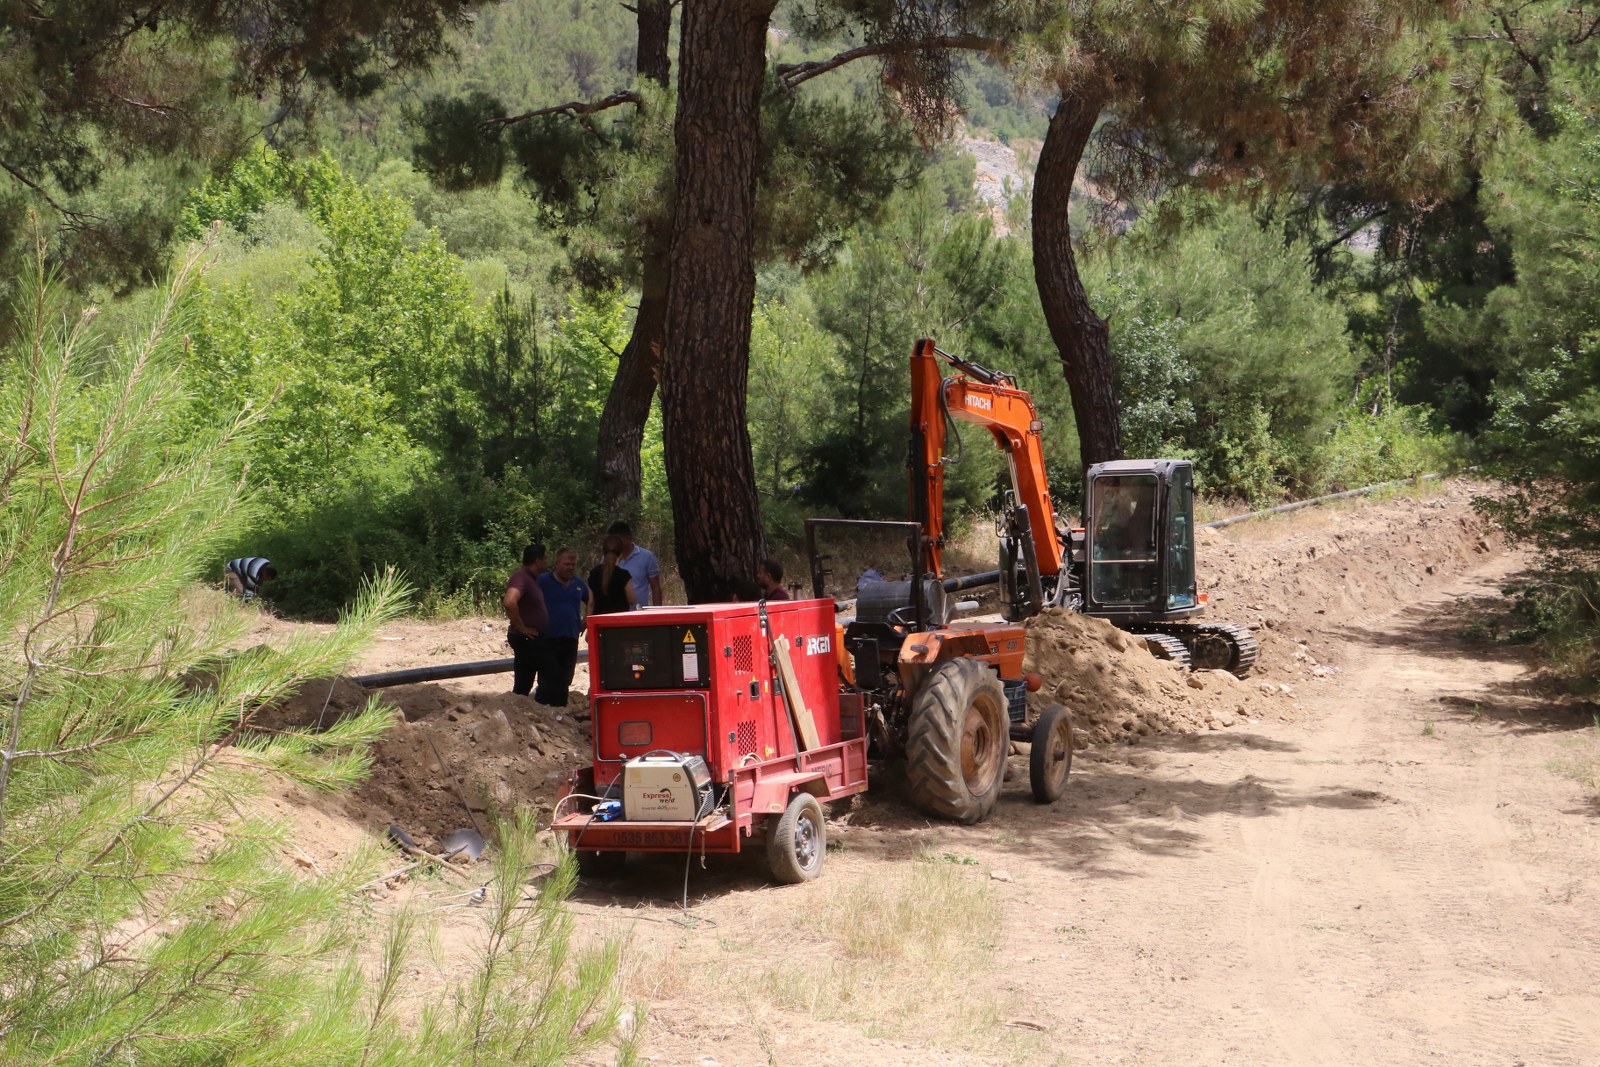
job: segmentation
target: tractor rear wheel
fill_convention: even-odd
[[[980,660],[964,657],[945,662],[928,677],[912,702],[906,747],[907,777],[913,803],[933,815],[963,823],[978,823],[990,814],[999,796],[1010,746],[1008,707],[1002,683],[992,669]]]
[[[825,821],[820,803],[810,793],[798,793],[791,799],[786,810],[769,830],[767,840],[769,867],[775,880],[784,884],[796,884],[814,879],[821,873],[826,845]]]
[[[1050,705],[1042,712],[1033,729],[1030,758],[1030,783],[1035,800],[1042,804],[1052,803],[1064,793],[1071,764],[1073,749],[1073,735],[1070,712],[1062,705]]]

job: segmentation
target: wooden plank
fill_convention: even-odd
[[[774,643],[774,649],[777,659],[787,704],[798,733],[803,751],[813,750],[822,746],[812,713],[803,700],[790,657],[787,638],[779,636]]]

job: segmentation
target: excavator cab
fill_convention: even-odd
[[[1082,595],[1084,613],[1121,623],[1152,623],[1193,617],[1203,610],[1197,591],[1194,561],[1193,468],[1186,460],[1126,460],[1095,464],[1087,473]]]

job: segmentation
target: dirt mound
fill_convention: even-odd
[[[1207,617],[1252,627],[1261,645],[1255,673],[1280,678],[1322,677],[1337,670],[1339,640],[1347,623],[1411,602],[1505,547],[1501,539],[1472,508],[1472,499],[1495,491],[1486,483],[1455,480],[1438,485],[1429,498],[1399,497],[1387,500],[1341,502],[1217,530],[1199,530],[1196,553],[1202,590],[1209,592],[1212,608]]]
[[[565,711],[536,705],[527,697],[504,693],[460,693],[441,686],[414,686],[393,692],[402,716],[374,749],[374,771],[354,796],[369,811],[373,822],[396,823],[414,832],[437,838],[476,821],[487,830],[487,816],[494,811],[509,814],[518,804],[533,804],[548,811],[569,770],[589,761],[590,746],[585,691],[575,690]]]
[[[364,708],[373,697],[393,708],[394,724],[372,750],[373,771],[358,788],[334,801],[341,814],[377,833],[396,823],[426,847],[460,828],[474,826],[487,833],[492,812],[510,813],[517,805],[531,804],[548,810],[569,770],[588,761],[590,750],[585,679],[579,678],[566,708],[548,708],[500,689],[505,679],[473,680],[369,691],[345,679],[311,681],[289,698],[256,714],[257,725],[267,729],[319,728]]]
[[[1102,620],[1051,609],[1025,623],[1030,632],[1025,668],[1040,673],[1047,684],[1028,700],[1035,713],[1051,702],[1065,704],[1072,712],[1077,747],[1112,741],[1137,741],[1138,737],[1230,727],[1252,719],[1288,717],[1283,701],[1293,690],[1265,680],[1241,680],[1224,671],[1188,672],[1174,664],[1154,657],[1141,640]]]

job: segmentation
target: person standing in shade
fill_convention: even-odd
[[[758,565],[757,581],[762,591],[762,598],[771,601],[786,601],[792,598],[783,583],[784,568],[777,559],[768,557]]]
[[[532,543],[523,552],[523,565],[509,578],[503,600],[503,606],[510,624],[507,637],[514,655],[513,694],[530,695],[540,670],[544,651],[542,642],[549,625],[548,612],[538,578],[546,568],[546,550],[542,543]]]
[[[544,653],[534,697],[537,703],[553,707],[565,707],[576,663],[578,642],[586,613],[593,610],[594,600],[589,584],[583,579],[576,576],[577,549],[563,546],[556,552],[552,570],[537,576],[548,612],[549,627],[543,640]]]
[[[607,535],[602,542],[602,562],[589,572],[588,581],[593,599],[592,614],[606,614],[632,610],[636,603],[636,595],[629,572],[618,564],[623,551],[621,538],[615,535]]]
[[[229,593],[241,596],[246,603],[252,601],[262,584],[277,577],[277,572],[268,559],[261,557],[247,557],[232,560],[225,564],[224,573],[225,586]]]
[[[623,551],[618,563],[631,575],[637,606],[641,608],[662,603],[663,599],[659,563],[654,553],[645,547],[635,544],[631,528],[627,522],[617,521],[609,528],[608,534],[621,538]]]

